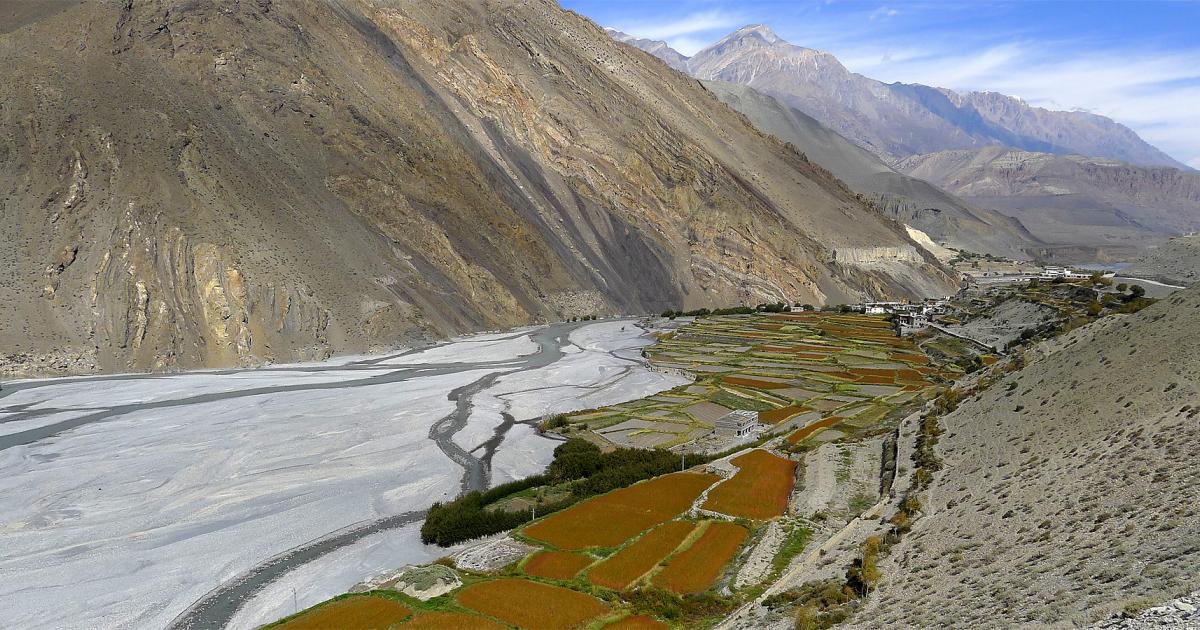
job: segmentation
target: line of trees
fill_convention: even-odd
[[[667,309],[661,313],[662,317],[673,319],[677,317],[705,317],[709,316],[762,313],[777,313],[788,312],[789,308],[786,303],[760,304],[755,307],[741,306],[715,309],[701,308],[688,311]],[[805,305],[805,310],[812,310],[812,305]]]

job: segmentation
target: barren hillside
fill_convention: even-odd
[[[954,281],[895,224],[859,201],[838,181],[774,139],[762,135],[694,82],[612,39],[594,24],[547,1],[493,0],[197,3],[181,0],[67,3],[18,15],[20,26],[0,35],[0,240],[11,245],[0,252],[0,365],[7,373],[145,370],[286,360],[390,346],[402,340],[567,316],[785,299],[816,303],[870,296],[938,294],[953,289]]]
[[[853,189],[868,196],[899,221],[925,232],[935,241],[959,249],[1025,259],[1026,251],[1041,243],[1017,220],[994,211],[971,205],[922,180],[899,173],[882,162],[876,155],[856,145],[808,115],[746,85],[707,80],[703,84],[721,100],[746,116],[759,129],[795,146],[810,159],[827,169]]]
[[[1060,246],[1106,248],[1125,260],[1167,237],[1200,230],[1200,173],[1168,167],[1143,167],[1108,159],[1043,153],[991,147],[977,150],[946,151],[909,157],[894,164],[897,170],[925,180],[967,200],[1017,218],[1042,240]]]
[[[1157,248],[1150,251],[1143,257],[1122,272],[1137,277],[1153,278],[1172,283],[1187,286],[1200,282],[1200,237],[1196,236],[1173,238]]]
[[[1042,356],[940,419],[945,431],[937,447],[946,465],[923,498],[924,515],[882,565],[883,583],[851,625],[870,627],[1071,627],[1098,620],[1134,601],[1161,600],[1193,591],[1200,583],[1200,462],[1193,453],[1200,436],[1200,335],[1200,290],[1183,291],[1133,315],[1108,317],[1042,345]]]

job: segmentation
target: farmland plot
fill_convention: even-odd
[[[708,589],[712,585],[728,562],[735,556],[748,534],[745,528],[736,524],[724,522],[711,522],[703,534],[691,547],[673,556],[666,566],[652,578],[652,582],[657,586],[681,595],[699,593]]]
[[[552,515],[525,528],[524,535],[565,550],[579,550],[591,547],[615,547],[648,528],[676,517],[688,509],[701,493],[719,479],[716,475],[692,473],[673,473],[602,495]]]
[[[577,553],[553,551],[542,551],[533,555],[523,566],[523,571],[529,575],[559,580],[569,580],[594,561],[591,557]]]
[[[772,454],[766,450],[756,449],[730,461],[740,470],[732,477],[711,490],[702,508],[740,518],[764,520],[782,515],[785,511],[794,481],[795,462]]]
[[[500,579],[470,585],[459,591],[456,596],[457,601],[465,607],[523,628],[553,630],[573,628],[608,612],[609,607],[596,598],[564,588],[520,579]]]
[[[588,580],[595,584],[618,590],[624,590],[630,586],[640,577],[655,567],[683,542],[696,529],[692,523],[684,521],[672,521],[659,526],[592,569],[587,575]]]

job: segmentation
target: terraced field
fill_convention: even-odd
[[[521,561],[506,560],[489,569],[460,569],[465,586],[427,603],[408,599],[414,611],[400,627],[463,627],[496,621],[527,628],[633,628],[708,627],[739,602],[756,582],[735,585],[734,559],[744,552],[769,567],[792,556],[780,557],[782,538],[769,534],[789,512],[801,452],[811,449],[810,441],[876,439],[892,430],[887,420],[942,379],[956,375],[932,366],[927,356],[909,342],[898,338],[884,318],[825,313],[711,317],[683,323],[647,351],[657,369],[682,371],[696,377],[695,383],[639,400],[568,416],[555,430],[594,443],[712,453],[732,448],[729,455],[688,456],[701,463],[686,471],[668,473],[588,498],[512,531]],[[750,444],[758,435],[735,440],[715,434],[713,423],[734,409],[757,410],[764,440]],[[508,500],[524,500],[536,493],[568,498],[572,481],[522,490]]]
[[[646,352],[656,370],[679,371],[696,377],[696,383],[653,396],[568,417],[572,431],[588,431],[615,445],[713,452],[732,446],[731,438],[713,433],[714,421],[735,409],[755,410],[769,434],[793,434],[792,444],[814,438],[826,428],[835,437],[879,423],[893,408],[908,402],[932,385],[960,374],[931,366],[928,357],[909,341],[897,337],[884,317],[812,312],[768,315],[736,315],[698,319],[666,334]]]
[[[702,506],[705,509],[735,517],[764,520],[780,516],[784,513],[793,486],[796,463],[760,449],[756,449],[730,461],[740,469],[732,478],[723,482],[712,490]]]
[[[552,515],[525,528],[524,535],[532,539],[552,545],[561,549],[578,550],[590,547],[614,547],[658,524],[674,518],[687,510],[701,493],[719,479],[715,475],[692,473],[677,473],[663,476],[600,496]]]
[[[607,613],[609,607],[596,598],[568,589],[532,581],[516,579],[500,579],[470,585],[459,591],[456,596],[458,603],[465,607],[523,628],[535,628],[548,630],[573,628]]]
[[[326,630],[330,628],[338,628],[344,630],[386,630],[410,615],[412,611],[401,603],[391,599],[367,595],[359,595],[333,601],[307,611],[272,627],[276,630]]]

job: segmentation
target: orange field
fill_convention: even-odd
[[[622,590],[628,587],[638,578],[653,568],[676,548],[694,529],[694,524],[684,521],[671,521],[656,528],[589,571],[587,578],[594,584],[618,590]]]
[[[357,595],[329,603],[303,613],[273,628],[285,630],[327,630],[331,628],[342,630],[384,630],[396,624],[411,614],[411,610],[394,600],[364,595]]]
[[[592,563],[593,559],[588,556],[575,553],[555,551],[542,551],[537,553],[524,564],[523,569],[525,573],[534,576],[562,580],[570,580],[580,571]]]
[[[642,615],[628,617],[604,626],[604,630],[669,630],[669,625],[650,617]]]
[[[777,424],[790,418],[798,414],[811,410],[810,408],[802,405],[790,405],[777,409],[759,412],[759,420],[764,423]]]
[[[679,594],[699,593],[709,588],[720,574],[721,570],[735,555],[748,534],[746,529],[736,524],[725,522],[712,522],[702,536],[691,547],[673,557],[670,561],[651,581],[656,585]]]
[[[637,534],[653,526],[674,518],[689,508],[694,500],[707,488],[719,479],[716,475],[681,472],[662,476],[594,498],[552,515],[525,528],[525,535],[565,550],[580,550],[591,546],[616,547]]]
[[[609,607],[596,598],[564,588],[520,579],[500,579],[470,585],[460,590],[455,598],[462,606],[524,628],[553,630],[573,628],[608,612]]]
[[[788,436],[787,441],[790,444],[796,444],[808,437],[819,430],[832,426],[843,420],[841,416],[830,416],[807,426],[799,429]]]
[[[461,613],[445,612],[430,612],[421,614],[410,621],[401,624],[397,627],[404,630],[506,630],[506,627],[481,617]]]
[[[781,516],[786,509],[789,496],[793,486],[796,463],[760,449],[756,449],[730,461],[740,470],[732,477],[711,490],[702,508],[736,517],[763,520]]]

